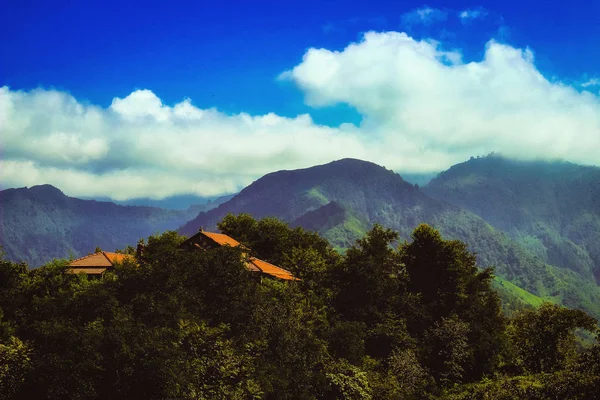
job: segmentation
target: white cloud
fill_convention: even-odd
[[[450,160],[459,161],[474,155],[497,151],[519,158],[565,158],[583,163],[600,164],[600,157],[596,150],[600,145],[600,97],[546,79],[536,68],[532,51],[519,49],[491,41],[486,46],[484,58],[476,62],[447,62],[449,52],[445,51],[436,42],[416,40],[403,33],[392,32],[382,33],[368,32],[360,43],[352,44],[339,53],[323,49],[309,49],[301,63],[286,74],[306,93],[306,101],[315,106],[325,106],[344,102],[356,108],[364,117],[363,128],[397,156],[393,167],[400,169],[418,168],[418,164],[406,164],[406,154],[415,151],[425,156],[440,156],[438,165],[441,169]],[[456,53],[451,59],[458,60]]]
[[[51,90],[13,91],[6,87],[0,88],[0,146],[3,152],[0,164],[0,182],[6,187],[51,183],[72,196],[110,196],[116,199],[148,196],[156,198],[185,193],[212,195],[237,190],[265,173],[281,169],[301,168],[346,157],[366,159],[399,171],[414,172],[438,171],[476,155],[497,151],[516,158],[563,158],[580,163],[600,165],[600,96],[554,81],[549,81],[536,69],[533,51],[489,41],[482,60],[464,62],[460,51],[444,49],[443,44],[432,40],[416,40],[403,33],[391,32],[380,33],[368,32],[360,42],[351,44],[343,50],[309,49],[300,64],[282,74],[280,78],[291,80],[305,93],[307,103],[315,108],[344,103],[356,108],[363,118],[360,126],[347,125],[328,127],[315,124],[308,114],[290,118],[274,115],[225,114],[215,109],[199,109],[188,98],[175,105],[166,105],[150,90],[136,91],[123,98],[115,98],[108,109],[84,103],[65,93]]]
[[[581,84],[582,87],[599,86],[600,86],[600,78],[591,78]]]
[[[446,11],[439,9],[426,6],[421,8],[415,9],[402,15],[401,18],[402,25],[409,27],[420,24],[425,25],[430,25],[436,22],[441,21],[445,21],[448,15]]]
[[[476,9],[467,9],[460,12],[459,13],[459,17],[463,23],[466,23],[472,21],[476,19],[483,18],[488,14],[486,10],[482,8],[478,8]]]
[[[81,103],[68,94],[51,90],[15,91],[3,86],[0,90],[0,145],[4,152],[0,166],[0,181],[3,187],[28,186],[49,182],[73,196],[90,196],[107,195],[120,200],[136,197],[162,198],[171,195],[189,193],[212,195],[234,192],[265,173],[279,169],[309,166],[348,156],[367,158],[368,154],[353,125],[343,125],[337,128],[316,125],[308,114],[287,118],[272,114],[254,116],[247,114],[227,115],[215,109],[198,109],[187,99],[171,107],[166,105],[150,90],[138,90],[123,98],[115,98],[107,109]]]

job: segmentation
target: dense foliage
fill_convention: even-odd
[[[544,303],[539,309],[523,309],[509,318],[502,315],[499,297],[492,287],[493,271],[476,267],[476,259],[461,241],[443,239],[439,232],[427,225],[418,226],[407,241],[399,241],[398,233],[377,225],[340,256],[321,236],[270,218],[257,221],[247,215],[228,216],[219,223],[221,229],[253,249],[255,255],[292,270],[302,281],[283,282],[267,278],[245,269],[241,250],[229,247],[206,251],[187,252],[177,249],[183,238],[173,231],[149,237],[144,252],[133,262],[120,266],[95,281],[66,272],[66,261],[56,261],[34,270],[10,261],[0,261],[0,398],[95,399],[445,399],[498,399],[597,398],[600,388],[600,346],[595,344],[583,349],[574,338],[578,329],[596,333],[596,321],[582,312]]]

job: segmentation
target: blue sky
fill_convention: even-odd
[[[275,113],[290,116],[309,111],[303,103],[302,94],[291,85],[282,84],[275,79],[282,71],[299,62],[305,50],[311,46],[340,50],[366,30],[403,30],[402,15],[425,5],[443,10],[477,9],[481,4],[466,1],[443,2],[395,1],[380,2],[316,1],[188,1],[53,1],[9,0],[0,29],[3,46],[0,84],[16,89],[47,87],[68,91],[78,98],[108,107],[114,96],[125,96],[135,89],[152,89],[164,102],[172,104],[188,96],[199,107],[217,107],[228,112]],[[600,69],[600,51],[597,40],[600,35],[600,3],[594,1],[551,4],[546,1],[492,1],[485,4],[489,17],[465,27],[456,20],[449,24],[412,28],[419,34],[438,34],[443,29],[454,30],[452,41],[468,52],[467,58],[480,59],[483,46],[502,27],[508,29],[504,39],[513,45],[535,49],[538,67],[548,74],[576,80]],[[321,123],[333,123],[356,119],[347,106],[328,110],[310,110]]]
[[[160,106],[173,107],[188,98],[197,110],[217,109],[224,117],[244,113],[254,117],[270,114],[296,120],[294,127],[309,126],[294,119],[303,114],[310,114],[310,129],[324,125],[336,129],[346,122],[355,125],[334,132],[325,129],[313,134],[359,138],[361,148],[347,155],[363,155],[374,162],[390,163],[391,155],[384,157],[374,144],[389,141],[393,131],[406,131],[405,138],[433,134],[436,128],[410,125],[418,113],[399,121],[389,115],[403,113],[401,97],[419,98],[425,92],[402,83],[389,84],[397,89],[390,95],[396,108],[383,115],[380,107],[360,100],[369,96],[368,79],[349,83],[353,93],[336,96],[329,92],[340,77],[332,77],[327,87],[318,79],[320,62],[304,63],[310,49],[323,49],[332,54],[344,54],[350,43],[362,43],[365,31],[404,33],[416,42],[436,43],[439,61],[450,51],[461,60],[439,62],[464,67],[470,62],[483,62],[491,42],[508,46],[497,51],[517,49],[533,75],[539,73],[547,81],[548,91],[567,86],[578,93],[561,92],[562,103],[583,111],[590,143],[594,143],[597,112],[597,80],[600,75],[600,47],[596,44],[600,33],[600,3],[594,1],[565,3],[500,1],[484,2],[382,2],[314,1],[266,2],[88,1],[48,1],[11,0],[2,3],[0,83],[9,97],[22,95],[18,103],[25,114],[42,101],[25,98],[45,95],[44,104],[66,110],[69,102],[114,114],[114,99],[126,99],[137,90],[148,90],[130,101],[159,101]],[[74,115],[65,115],[60,122],[44,123],[62,128],[46,132],[46,139],[60,137],[75,146],[98,147],[85,159],[51,156],[36,158],[8,140],[4,144],[4,161],[26,162],[38,169],[29,176],[2,176],[4,186],[34,183],[44,179],[43,168],[52,168],[57,177],[62,172],[85,172],[101,180],[107,173],[135,175],[135,171],[167,170],[165,165],[155,166],[141,156],[123,151],[121,156],[141,161],[118,163],[99,154],[119,152],[119,140],[101,129],[116,129],[111,115],[102,117],[111,122],[88,130],[72,122],[69,128],[62,125]],[[262,158],[248,158],[261,166],[233,177],[224,164],[218,172],[204,165],[189,164],[202,184],[187,192],[216,194],[242,186],[263,173],[279,167],[297,167],[345,154],[341,151],[303,158],[305,153],[290,155],[285,145]],[[446,167],[472,152],[505,149],[493,139],[496,134],[490,131],[485,144],[478,137],[467,144],[462,138],[449,143],[434,139],[414,145],[426,156],[439,160],[418,166],[406,161],[391,166],[401,171],[430,172]],[[339,58],[348,74],[343,79],[353,80],[354,73],[378,74],[376,62],[363,66],[359,72],[349,69],[370,53],[366,43],[358,61],[348,56]],[[576,149],[562,152],[557,150],[548,155],[594,164],[596,160]],[[29,135],[11,113],[10,126],[14,142]],[[69,190],[75,194],[119,196],[114,193],[94,193],[74,186]],[[152,194],[156,190],[149,186],[121,197]],[[372,101],[384,97],[385,84],[380,82]],[[491,104],[485,112],[501,107],[516,107],[505,102]],[[471,80],[461,93],[477,91]],[[310,73],[290,72],[303,64]],[[180,189],[163,195],[183,194],[186,180]],[[136,135],[138,131],[127,124],[127,134]],[[228,184],[214,186],[214,181],[226,179]],[[528,145],[536,146],[543,137],[539,137]],[[501,62],[510,70],[517,64]],[[436,134],[447,137],[449,133],[441,129]],[[34,122],[43,117],[27,115]],[[386,59],[392,69],[396,61]],[[52,99],[50,92],[64,97]],[[160,135],[171,135],[162,127]],[[342,151],[345,145],[333,141]],[[510,77],[505,85],[516,84]]]

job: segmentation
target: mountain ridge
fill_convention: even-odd
[[[563,161],[556,162],[540,161],[516,161],[497,155],[468,160],[456,165],[440,174],[424,188],[425,192],[435,198],[443,199],[478,215],[497,228],[506,232],[513,238],[526,243],[529,249],[547,262],[568,268],[600,282],[600,235],[600,168],[579,165]]]
[[[67,196],[58,189],[46,184],[32,188],[8,189],[0,192],[1,242],[10,259],[26,261],[36,267],[50,258],[82,255],[99,246],[106,250],[123,247],[151,234],[180,227],[180,232],[191,236],[201,226],[207,229],[215,229],[218,222],[227,214],[249,213],[257,218],[278,217],[293,226],[300,226],[317,232],[327,239],[340,251],[349,247],[376,223],[398,231],[402,240],[409,240],[412,230],[421,223],[430,224],[448,238],[464,241],[477,256],[479,265],[496,267],[500,286],[527,301],[528,296],[510,286],[515,285],[547,300],[586,310],[600,316],[600,290],[589,273],[556,263],[554,259],[544,258],[528,240],[533,240],[505,231],[469,209],[451,201],[453,196],[432,196],[423,189],[404,180],[399,174],[370,162],[353,159],[343,159],[329,163],[299,170],[276,171],[258,179],[229,200],[210,210],[197,213],[192,209],[177,211],[141,206],[121,206],[112,203],[78,199]],[[436,178],[447,176],[446,170]]]
[[[196,210],[192,209],[182,211],[166,210],[154,207],[142,206],[123,206],[108,202],[92,200],[84,200],[67,196],[59,189],[51,185],[37,185],[30,187],[0,190],[0,243],[9,260],[26,262],[33,267],[37,267],[55,258],[78,257],[86,254],[99,246],[107,250],[111,250],[135,244],[140,238],[169,229],[174,229],[196,214]]]
[[[577,272],[547,263],[513,237],[494,227],[471,211],[441,199],[428,196],[424,191],[405,181],[398,174],[372,163],[346,159],[302,170],[276,172],[266,175],[245,188],[231,200],[210,211],[204,212],[180,228],[180,233],[191,235],[201,226],[207,229],[214,229],[218,221],[228,214],[248,213],[256,218],[277,217],[295,226],[302,226],[317,231],[340,249],[347,248],[376,222],[398,231],[403,240],[408,240],[411,232],[419,223],[427,223],[435,227],[446,237],[464,241],[478,256],[478,262],[483,266],[495,266],[498,275],[545,299],[587,309],[596,315],[600,314],[600,289],[591,281]]]

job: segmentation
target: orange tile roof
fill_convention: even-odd
[[[213,240],[220,245],[228,245],[234,247],[240,246],[240,243],[234,239],[227,235],[219,233],[217,233],[202,231],[201,233],[209,238]]]
[[[106,270],[108,268],[93,268],[95,267],[87,268],[83,268],[79,267],[77,268],[73,268],[69,269],[69,272],[80,274],[78,273],[84,273],[88,275],[99,275],[103,274]]]
[[[284,280],[300,280],[294,277],[289,271],[254,257],[250,257],[246,265],[249,270],[255,272],[260,272]],[[193,238],[200,234],[212,240],[220,246],[228,245],[234,247],[241,247],[249,251],[245,246],[229,236],[221,233],[217,233],[200,230],[197,234],[186,240],[186,243],[192,243],[194,248],[205,249],[202,245],[192,242]]]
[[[254,257],[250,257],[248,265],[248,268],[253,270],[252,266],[256,268],[261,272],[284,280],[300,280],[294,277],[290,272],[282,268],[276,266],[267,262]]]
[[[128,254],[116,253],[107,252],[103,252],[104,254],[113,265],[116,264],[121,264],[126,260],[133,260],[132,256]]]
[[[73,261],[68,265],[72,267],[68,270],[71,272],[93,274],[101,274],[109,267],[122,263],[127,259],[130,259],[132,256],[125,254],[106,252],[99,252],[82,257]]]
[[[103,266],[106,267],[110,267],[114,265],[104,254],[104,252],[99,252],[82,257],[71,262],[69,265],[73,267],[99,267]]]

